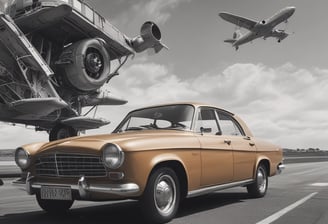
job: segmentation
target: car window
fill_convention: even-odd
[[[243,133],[239,125],[233,117],[221,111],[216,111],[219,119],[219,124],[221,131],[222,135],[227,135],[242,136],[243,134]]]
[[[123,121],[114,132],[133,131],[150,129],[155,130],[163,129],[186,130],[191,130],[192,121],[194,114],[194,107],[190,105],[170,105],[166,106],[162,106],[142,109],[131,112]]]
[[[200,108],[196,125],[196,132],[198,133],[211,134],[216,135],[220,134],[218,123],[215,112],[213,109],[209,108]]]

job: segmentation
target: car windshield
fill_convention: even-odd
[[[191,130],[192,121],[194,112],[194,107],[190,105],[170,105],[168,106],[163,106],[143,109],[134,111],[129,114],[118,127],[114,132],[134,131],[141,130],[147,130],[151,129],[158,130],[163,129],[186,130]]]

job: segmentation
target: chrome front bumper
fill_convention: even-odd
[[[41,186],[67,186],[74,190],[78,191],[79,195],[82,199],[88,199],[90,193],[100,193],[112,195],[117,196],[127,197],[139,192],[140,189],[138,185],[134,183],[116,184],[89,184],[84,176],[79,179],[76,185],[56,184],[55,183],[39,182],[33,181],[34,177],[28,173],[26,180],[21,179],[14,181],[12,184],[24,189],[27,193],[31,195],[35,194],[35,189],[41,189]]]
[[[276,172],[277,174],[281,174],[284,169],[285,169],[285,165],[283,164],[279,164],[277,167],[277,171]]]

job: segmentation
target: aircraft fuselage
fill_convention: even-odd
[[[237,48],[239,46],[246,43],[258,38],[270,36],[274,31],[274,27],[275,27],[279,24],[285,21],[292,16],[295,11],[295,7],[290,6],[292,7],[287,7],[281,10],[268,19],[266,20],[261,21],[257,23],[251,28],[249,32],[237,39],[236,40],[232,45],[233,46]]]

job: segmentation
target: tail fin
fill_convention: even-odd
[[[240,30],[236,30],[235,32],[234,30],[233,37],[232,39],[228,39],[224,40],[224,42],[233,44],[234,43],[242,36],[242,34]]]

